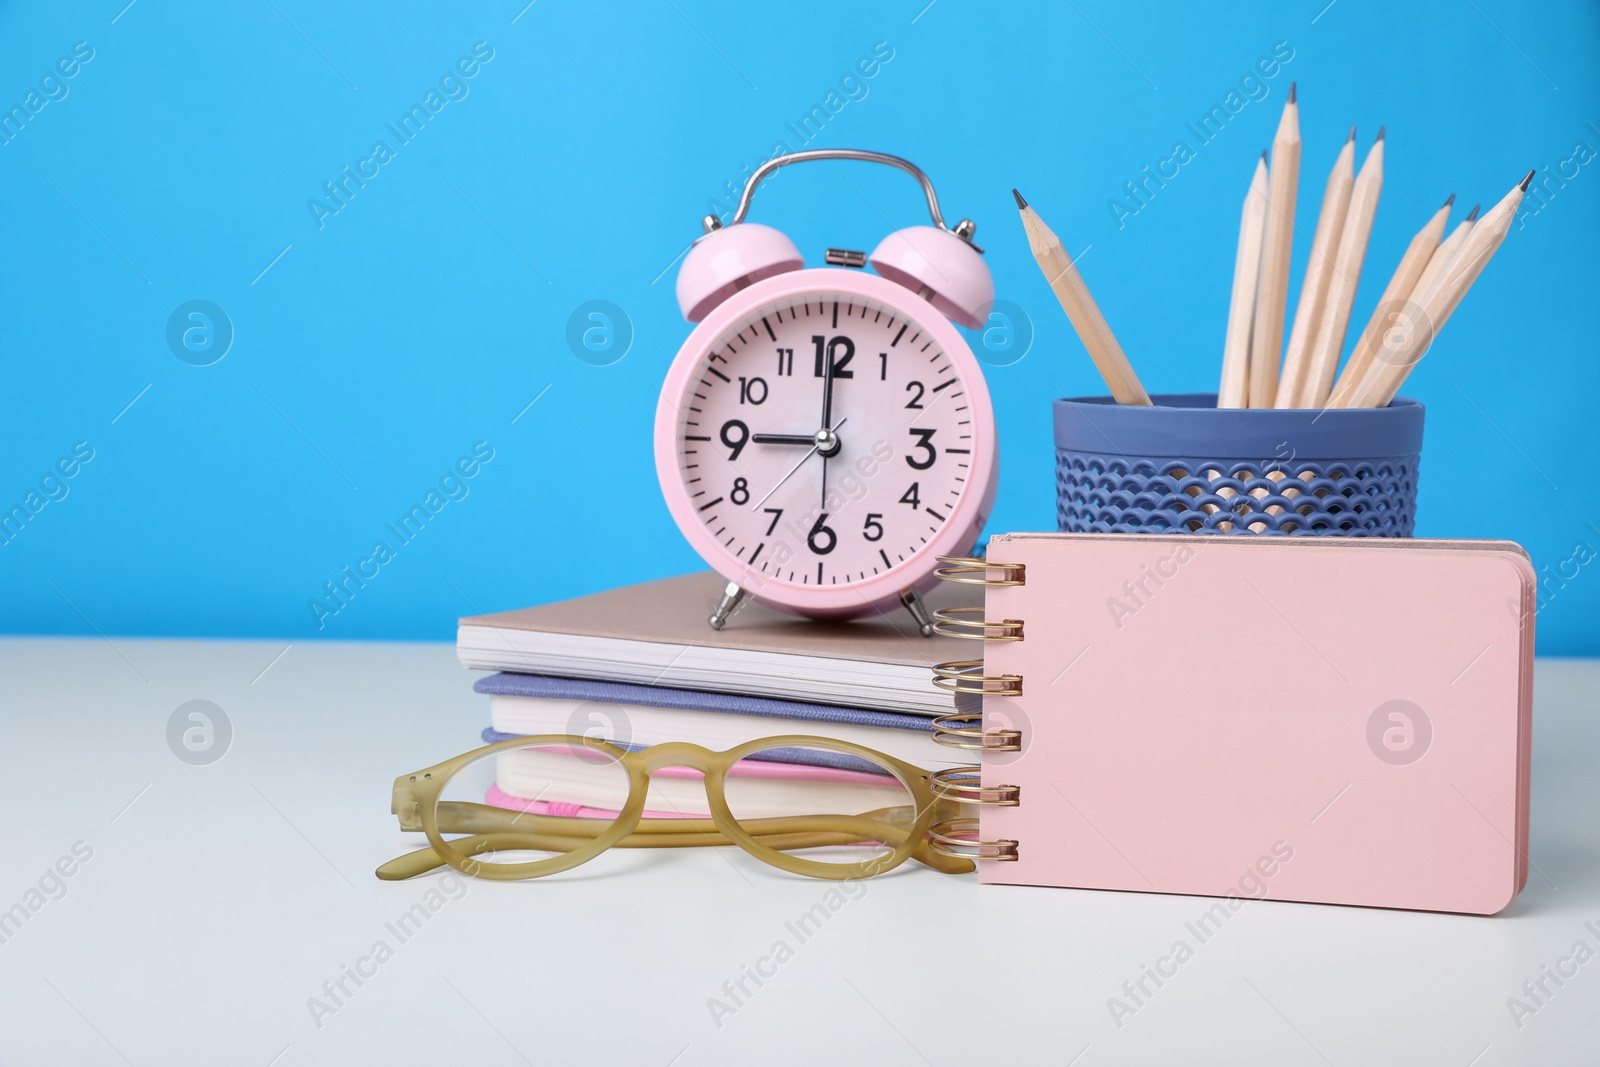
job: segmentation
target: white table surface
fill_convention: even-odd
[[[911,866],[867,884],[804,943],[787,928],[833,886],[779,873],[740,853],[716,850],[614,852],[563,876],[526,883],[463,882],[404,943],[385,926],[442,885],[438,877],[382,884],[372,868],[414,845],[387,810],[392,777],[473,747],[488,710],[447,645],[232,643],[13,639],[0,642],[0,792],[8,825],[0,866],[0,910],[20,902],[78,841],[93,852],[0,946],[0,1054],[6,1064],[439,1064],[1066,1063],[1473,1064],[1595,1063],[1600,1054],[1600,956],[1586,961],[1517,1026],[1506,1002],[1583,942],[1600,954],[1600,726],[1595,717],[1600,661],[1541,661],[1537,675],[1530,883],[1509,909],[1494,919],[1250,901],[1132,1014],[1114,1023],[1107,1001],[1171,947],[1211,902],[1174,896],[989,886]],[[167,718],[192,698],[220,705],[234,729],[229,751],[206,767],[182,763],[167,746]],[[394,952],[320,1020],[307,1004],[382,939]],[[781,940],[794,952],[719,1021],[707,1005]]]

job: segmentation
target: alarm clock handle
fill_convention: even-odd
[[[936,228],[952,233],[970,244],[976,227],[968,220],[962,219],[953,230],[945,224],[932,182],[922,170],[910,161],[898,156],[868,150],[840,148],[807,150],[775,156],[759,167],[748,179],[736,209],[728,224],[732,226],[744,222],[757,187],[764,178],[778,169],[791,164],[822,160],[845,160],[875,163],[896,167],[908,173],[918,181],[926,198],[931,219]],[[709,229],[716,216],[709,216],[706,223]]]

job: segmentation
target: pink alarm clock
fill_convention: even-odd
[[[997,442],[991,403],[979,364],[953,323],[981,327],[993,302],[993,282],[967,220],[946,228],[931,181],[916,166],[901,158],[867,150],[811,150],[775,157],[752,174],[728,226],[711,215],[677,275],[677,297],[686,320],[699,323],[677,353],[662,389],[655,422],[655,460],[666,503],[685,537],[728,584],[709,621],[718,630],[745,596],[804,616],[847,619],[903,603],[925,637],[933,628],[920,594],[936,581],[937,556],[966,554],[975,543],[990,511],[997,482]],[[744,221],[755,189],[767,174],[788,164],[829,159],[868,161],[900,168],[920,181],[933,223],[892,232],[872,253],[829,248],[824,268],[806,269],[796,245],[777,229]]]

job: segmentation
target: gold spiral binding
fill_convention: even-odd
[[[1022,696],[1022,678],[1017,675],[986,675],[982,673],[983,660],[962,660],[937,663],[932,666],[934,674],[933,684],[941,689],[960,694],[1005,697]]]
[[[929,848],[943,855],[977,860],[986,859],[1001,861],[1014,861],[1018,859],[1018,842],[1014,840],[999,840],[986,842],[978,839],[979,828],[978,819],[967,817],[945,820],[934,825],[928,832]]]
[[[934,611],[934,631],[944,636],[990,642],[1002,641],[1006,642],[1023,640],[1023,622],[1019,620],[991,620],[983,617],[984,607],[950,607]]]
[[[1017,861],[1019,843],[1013,840],[982,841],[978,817],[944,819],[928,830],[929,847],[943,855],[960,858]],[[947,747],[984,752],[1021,752],[1022,732],[1014,729],[984,730],[982,712],[961,712],[941,716],[933,721],[933,740]],[[956,804],[994,807],[1020,805],[1020,788],[1013,785],[983,785],[978,765],[964,765],[932,773],[931,786],[938,799]],[[1023,677],[1012,674],[985,674],[983,659],[941,662],[933,666],[933,685],[952,693],[988,697],[1021,697]],[[952,607],[934,612],[934,631],[944,636],[981,641],[1023,641],[1024,624],[1021,620],[985,618],[983,607]],[[1024,565],[997,563],[983,558],[940,556],[937,577],[946,582],[987,587],[1025,586]]]
[[[1020,802],[1020,788],[1013,785],[984,786],[979,779],[981,768],[976,765],[965,765],[934,772],[931,776],[931,786],[935,796],[957,803],[991,806],[1018,806]]]
[[[961,749],[994,752],[1022,752],[1022,736],[1020,730],[1008,729],[984,730],[982,712],[948,714],[932,720],[934,742],[947,747]]]
[[[1025,585],[1025,565],[997,563],[978,557],[938,556],[937,560],[950,566],[936,569],[935,573],[938,578],[947,582],[991,587],[1020,586]],[[1001,571],[1001,578],[988,578],[989,571]]]

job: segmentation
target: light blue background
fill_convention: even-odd
[[[1029,314],[1037,337],[1020,363],[989,367],[1005,459],[993,530],[1052,528],[1050,396],[1103,391],[1028,253],[1008,193],[1016,184],[1084,257],[1084,274],[1152,392],[1215,388],[1240,204],[1255,158],[1270,139],[1290,80],[1299,81],[1305,142],[1301,203],[1311,219],[1327,169],[1353,122],[1363,148],[1387,124],[1386,184],[1355,317],[1363,323],[1404,244],[1447,193],[1491,205],[1529,168],[1558,167],[1580,142],[1600,151],[1600,17],[1591,3],[1444,2],[990,4],[957,0],[770,5],[654,0],[618,5],[516,0],[461,5],[106,0],[93,3],[8,3],[0,13],[0,101],[19,104],[58,58],[86,40],[95,56],[0,152],[5,419],[0,420],[0,503],[9,510],[80,440],[95,456],[0,553],[0,627],[12,632],[447,639],[459,614],[522,606],[697,567],[660,500],[649,445],[657,387],[687,329],[675,308],[672,265],[714,198],[773,151],[879,41],[894,54],[810,144],[870,147],[909,156],[932,175],[950,218],[974,218],[1000,293]],[[1600,164],[1585,164],[1515,231],[1405,390],[1429,405],[1418,534],[1518,539],[1553,574],[1579,543],[1600,551],[1594,448]],[[814,263],[828,244],[868,249],[891,228],[926,221],[906,178],[853,164],[785,171],[762,192],[754,217],[786,229]],[[320,631],[306,602],[359,558],[479,440],[495,458]],[[466,87],[320,230],[306,202],[362,157],[479,40],[495,52]],[[1599,654],[1600,565],[1571,562],[1538,619],[1543,653]],[[164,339],[172,310],[193,298],[220,304],[237,332],[226,358],[202,368],[178,360]],[[580,361],[565,341],[572,310],[596,298],[624,307],[635,333],[630,352],[610,367]],[[1200,147],[1187,129],[1282,40],[1294,57],[1210,144]],[[1198,155],[1119,230],[1106,203],[1182,138]],[[1296,241],[1295,289],[1308,247]]]

